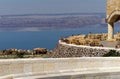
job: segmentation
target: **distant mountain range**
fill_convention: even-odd
[[[1,15],[0,18],[0,31],[32,31],[47,30],[62,29],[60,30],[65,29],[77,29],[79,28],[90,27],[88,26],[92,27],[92,25],[95,26],[97,27],[95,28],[102,27],[106,26],[105,19],[105,13],[64,13],[62,14],[31,14],[15,15]]]

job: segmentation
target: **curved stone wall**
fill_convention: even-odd
[[[56,58],[72,57],[100,57],[107,53],[107,52],[111,50],[115,50],[120,51],[120,49],[111,48],[103,47],[96,47],[84,46],[69,44],[67,44],[63,42],[59,41],[59,43],[55,48],[53,51],[53,55],[52,53],[51,57]]]

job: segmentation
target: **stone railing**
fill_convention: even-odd
[[[0,79],[38,79],[46,77],[54,76],[69,75],[70,77],[70,73],[72,75],[78,74],[76,75],[84,75],[85,78],[85,74],[92,74],[99,73],[103,73],[103,75],[105,75],[104,73],[120,72],[120,58],[108,58],[96,57],[92,58],[88,57],[82,57],[80,58],[46,58],[30,59],[10,59],[0,60]],[[80,76],[78,77],[82,77],[84,76]],[[111,78],[106,78],[109,79]],[[48,77],[47,79],[49,79]],[[63,79],[65,79],[64,77]],[[84,79],[83,77],[82,79]],[[32,77],[34,78],[31,78]]]
[[[81,45],[69,44],[68,44],[64,42],[63,43],[60,39],[59,41],[59,44],[70,46],[79,47],[90,48],[103,49],[108,50],[106,49],[111,50],[116,50],[120,51],[120,49],[113,48],[109,47],[104,47],[92,46],[94,47],[90,46]]]

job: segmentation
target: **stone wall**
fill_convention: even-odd
[[[53,54],[50,56],[53,58],[57,58],[72,57],[101,57],[102,56],[111,50],[115,50],[120,52],[120,49],[111,48],[103,47],[96,47],[84,46],[80,45],[82,46],[79,45],[67,44],[63,42],[59,41],[59,43],[55,48],[53,51]]]
[[[112,58],[94,57],[82,57],[80,58],[47,58],[29,59],[8,59],[0,60],[0,79],[47,79],[55,79],[55,78],[48,78],[50,77],[61,76],[59,77],[65,76],[64,78],[59,78],[60,79],[68,79],[70,78],[65,78],[66,76],[70,77],[70,76],[73,77],[69,79],[87,79],[88,76],[88,79],[93,79],[92,76],[95,77],[106,76],[108,77],[98,78],[97,79],[103,79],[107,78],[108,79],[112,79],[112,78],[111,75],[113,75],[118,74],[116,75],[120,76],[120,58]],[[117,79],[118,78],[113,78],[113,79]],[[59,79],[57,77],[56,79]],[[93,78],[95,79],[97,78]],[[90,77],[92,78],[89,78]]]
[[[120,0],[107,0],[107,18],[110,14],[111,15],[112,12],[118,10],[120,10]]]

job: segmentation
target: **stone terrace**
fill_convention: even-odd
[[[87,35],[83,35],[85,34],[81,35],[74,35],[64,38],[60,39],[61,41],[66,43],[69,44],[81,45],[90,46],[106,47],[120,47],[120,34],[118,31],[118,33],[114,35],[114,40],[110,41],[107,41],[107,36],[108,38],[107,34],[102,33],[100,34],[94,34],[90,33]]]

